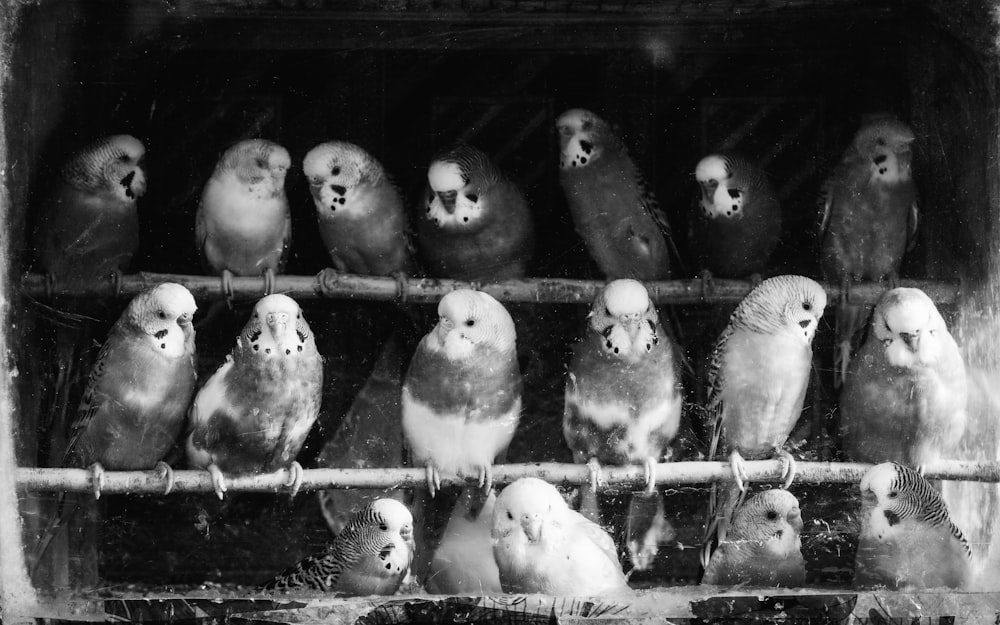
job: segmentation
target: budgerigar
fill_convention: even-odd
[[[316,590],[353,596],[386,595],[394,594],[409,575],[415,548],[413,537],[413,518],[407,507],[394,499],[378,499],[356,513],[323,554],[306,558],[266,583],[262,589],[287,591],[302,590]]]
[[[630,278],[641,280],[659,280],[670,276],[669,226],[652,193],[646,186],[641,172],[629,155],[621,139],[606,122],[591,111],[576,108],[565,111],[555,120],[560,142],[560,180],[576,229],[601,272],[609,279]]]
[[[425,269],[434,277],[476,281],[494,281],[522,277],[534,252],[534,223],[527,201],[514,182],[510,180],[484,152],[467,144],[457,144],[440,153],[431,163],[428,172],[428,187],[417,220],[418,247]]]
[[[726,538],[713,553],[702,580],[703,584],[800,587],[804,584],[806,571],[801,549],[800,533],[803,526],[798,500],[788,491],[781,489],[771,489],[759,493],[746,500],[736,511]]]
[[[343,141],[330,141],[316,146],[306,156],[303,163],[303,172],[309,181],[321,237],[337,271],[360,274],[384,276],[412,272],[412,261],[407,233],[407,219],[401,195],[379,162],[360,146]]]
[[[493,513],[496,500],[496,493],[491,491],[484,502],[480,503],[481,498],[470,488],[463,491],[449,517],[442,536],[431,561],[425,583],[426,590],[434,594],[496,596],[504,593],[500,584],[498,568],[493,553],[491,537]]]
[[[486,293],[460,288],[445,295],[438,304],[439,322],[420,342],[405,375],[402,393],[402,419],[404,434],[415,462],[426,466],[428,487],[433,497],[440,484],[440,474],[478,475],[483,492],[488,492],[492,481],[492,465],[497,455],[505,451],[513,436],[519,420],[522,400],[522,379],[516,355],[516,335],[513,321],[502,304]]]
[[[912,145],[916,136],[908,125],[896,119],[883,117],[864,124],[823,186],[820,195],[822,215],[820,226],[821,265],[827,279],[840,281],[845,291],[852,281],[870,280],[895,282],[904,255],[915,243],[918,220],[917,191],[912,172]],[[839,386],[846,371],[855,337],[864,327],[871,308],[843,300],[838,304],[836,325],[835,384]]]
[[[599,526],[570,508],[554,486],[537,478],[520,478],[502,490],[497,498],[492,517],[492,536],[494,556],[498,567],[501,586],[506,593],[539,593],[560,596],[586,596],[628,593],[630,589],[617,558],[614,542],[608,533]]]
[[[893,461],[917,468],[947,455],[963,435],[966,419],[967,379],[962,356],[942,317],[930,298],[920,289],[899,287],[884,293],[875,308],[868,337],[849,366],[840,398],[838,411],[844,450],[852,460],[866,462]]]
[[[261,139],[239,141],[227,149],[220,158],[212,175],[204,187],[196,214],[195,234],[197,247],[207,271],[221,275],[227,284],[232,276],[264,276],[268,282],[267,293],[273,292],[274,278],[284,267],[291,240],[291,215],[284,187],[286,174],[291,165],[288,151],[276,143]]]
[[[669,446],[679,428],[683,397],[677,361],[677,349],[660,324],[656,309],[643,285],[633,279],[620,279],[608,283],[595,299],[588,316],[585,336],[574,347],[565,390],[563,433],[577,463],[590,463],[594,475],[590,489],[584,489],[581,510],[594,521],[598,520],[596,494],[601,464],[642,463],[647,476],[647,493],[635,496],[660,497],[655,488],[655,466],[669,454]],[[641,571],[650,567],[657,546],[646,544],[644,538],[628,536],[633,565]],[[626,520],[629,527],[652,527],[655,521],[630,518]],[[661,511],[657,506],[634,506],[633,511],[655,514]]]
[[[726,278],[739,278],[763,273],[781,234],[781,209],[778,198],[765,173],[749,160],[729,154],[710,154],[697,163],[695,176],[701,190],[699,201],[693,207],[692,223],[693,245],[701,268],[715,275]]]
[[[226,360],[197,393],[190,409],[190,430],[185,447],[190,464],[211,471],[216,493],[221,500],[227,488],[223,473],[271,472],[285,465],[291,468],[293,494],[301,481],[301,467],[294,461],[318,414],[321,402],[323,369],[322,359],[316,348],[314,337],[297,302],[282,294],[274,294],[259,299]]]
[[[862,586],[883,585],[892,588],[914,589],[943,587],[960,588],[970,582],[972,556],[970,547],[961,531],[951,520],[947,506],[931,485],[917,471],[895,463],[887,462],[875,466],[866,473],[860,484],[862,501],[861,528],[855,564],[855,583]]]

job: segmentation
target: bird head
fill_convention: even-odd
[[[606,123],[595,114],[588,110],[577,108],[565,111],[556,119],[556,127],[559,134],[560,148],[560,168],[566,170],[582,168],[587,166],[600,159],[606,146],[605,139],[609,131]]]
[[[113,135],[98,139],[76,154],[63,168],[63,176],[71,185],[86,191],[107,193],[122,202],[133,202],[145,193],[147,184],[143,166],[145,147],[141,141],[130,135]]]
[[[311,191],[317,211],[321,213],[351,212],[354,204],[349,199],[361,184],[376,184],[381,180],[384,173],[380,164],[364,150],[355,144],[341,141],[332,141],[315,146],[305,157],[303,163],[303,172],[309,181]]]
[[[515,350],[516,334],[513,320],[503,305],[491,296],[483,292],[467,289],[458,289],[445,295],[438,304],[438,323],[425,340],[432,350],[443,351],[447,358],[456,360],[470,357],[477,348],[486,348],[509,354]]]
[[[425,218],[442,228],[462,230],[479,227],[486,210],[484,197],[502,177],[488,156],[477,148],[461,143],[452,146],[439,154],[430,164],[427,175],[428,181],[427,202],[425,208]]]
[[[658,330],[658,315],[645,288],[640,282],[630,279],[619,279],[608,283],[595,299],[588,317],[588,324],[591,330],[599,335],[603,352],[627,362],[635,362],[651,351],[659,343]]]
[[[287,172],[291,165],[290,155],[285,148],[271,141],[260,139],[251,139],[238,142],[229,148],[220,159],[216,169],[216,176],[232,172],[241,183],[247,185],[262,198],[284,197],[284,183]]]
[[[906,123],[891,117],[882,117],[864,124],[856,133],[853,143],[854,148],[869,164],[872,180],[889,184],[906,181],[911,178],[912,146],[916,136],[913,131]]]
[[[783,332],[800,337],[807,345],[811,344],[827,302],[826,292],[821,285],[811,279],[796,275],[780,275],[765,280],[756,286],[739,304],[731,317],[730,324],[734,329],[743,328],[762,333]]]
[[[747,541],[759,546],[775,556],[782,556],[800,550],[800,534],[803,528],[803,523],[798,500],[788,491],[781,489],[772,489],[761,492],[747,500],[736,512],[727,539],[732,542]]]
[[[724,218],[735,218],[742,215],[743,195],[740,189],[734,187],[732,183],[733,169],[731,162],[727,157],[717,154],[712,154],[701,159],[696,167],[695,177],[701,189],[701,199],[700,204],[703,212],[709,219]]]
[[[129,304],[123,317],[150,339],[157,349],[168,355],[178,356],[186,353],[188,344],[193,346],[194,332],[192,322],[197,306],[192,294],[184,286],[174,283],[162,283],[137,295]]]
[[[275,358],[294,358],[300,354],[315,352],[315,340],[298,304],[291,298],[282,294],[273,294],[260,299],[255,306],[250,318],[241,333],[237,343],[244,349],[249,350],[257,357],[268,359]]]
[[[497,498],[493,512],[491,536],[494,542],[507,541],[536,545],[545,541],[549,533],[557,528],[557,521],[561,513],[567,509],[567,504],[554,486],[540,479],[528,477],[516,480],[501,491]]]
[[[359,513],[359,518],[365,522],[369,522],[376,525],[380,531],[392,534],[397,534],[408,544],[413,546],[413,518],[408,508],[396,499],[382,498],[371,503],[366,510]]]
[[[884,294],[875,308],[872,319],[872,328],[875,339],[882,342],[887,359],[892,365],[900,367],[909,367],[931,363],[937,359],[941,351],[941,340],[948,332],[945,322],[931,299],[921,289],[900,287],[889,291]]]
[[[934,491],[917,472],[904,466],[891,462],[885,462],[872,467],[863,477],[859,485],[862,495],[863,514],[862,519],[862,533],[883,540],[893,532],[893,528],[904,520],[920,513],[921,503],[918,491],[928,495],[927,490]]]

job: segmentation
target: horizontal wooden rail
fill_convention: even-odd
[[[485,283],[473,283],[447,279],[397,278],[337,273],[334,269],[325,269],[314,276],[278,275],[273,290],[299,300],[323,298],[376,300],[421,303],[436,302],[445,294],[457,288],[479,288],[501,301],[516,302],[589,304],[606,282],[598,280],[531,278]],[[163,282],[175,282],[186,286],[198,300],[220,299],[225,296],[221,279],[216,276],[144,273],[79,284],[52,283],[42,274],[26,274],[22,280],[22,292],[37,299],[47,299],[57,295],[84,297],[129,297]],[[737,303],[754,287],[750,280],[696,279],[645,282],[654,303],[663,304]],[[958,285],[932,281],[902,280],[899,285],[920,288],[937,304],[955,303],[960,293]],[[251,300],[265,295],[265,283],[263,277],[233,277],[232,294],[234,299]],[[850,286],[848,297],[852,303],[874,303],[886,288],[880,283],[858,283]],[[839,284],[825,283],[829,305],[836,303],[842,290]]]
[[[411,488],[425,485],[425,470],[421,468],[393,468],[375,469],[324,468],[303,470],[301,490],[314,490],[335,488]],[[556,484],[588,484],[592,476],[586,465],[555,463],[496,464],[493,468],[494,483],[506,484],[522,477],[534,476]],[[92,473],[87,469],[22,467],[17,469],[18,488],[30,491],[73,491],[88,492],[93,489]],[[656,467],[656,483],[663,486],[703,484],[731,480],[731,469],[728,462],[663,462]],[[798,462],[795,483],[858,483],[871,464],[857,463]],[[925,478],[1000,483],[1000,462],[939,461],[925,467]],[[157,471],[106,471],[102,493],[163,493],[165,485],[163,475]],[[289,471],[284,469],[271,473],[227,477],[228,492],[279,492],[288,490]],[[644,467],[637,465],[603,467],[601,485],[608,488],[623,487],[641,488],[645,484]],[[209,472],[200,470],[176,470],[172,493],[212,493],[213,488]],[[750,482],[779,482],[782,466],[781,460],[746,461],[747,474]],[[442,484],[464,483],[463,477],[442,475]]]

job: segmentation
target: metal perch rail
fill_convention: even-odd
[[[322,468],[303,470],[300,490],[313,490],[337,488],[409,488],[426,486],[425,468]],[[29,491],[93,491],[94,474],[88,469],[20,467],[15,471],[18,488]],[[557,484],[585,484],[591,481],[591,473],[587,465],[556,463],[497,464],[493,468],[493,479],[496,484],[506,484],[522,477],[534,476]],[[655,482],[659,485],[688,485],[727,481],[733,478],[729,462],[705,461],[685,461],[655,464]],[[858,483],[872,465],[863,463],[800,462],[796,463],[795,483]],[[1000,462],[943,460],[925,466],[924,478],[967,481],[1000,482]],[[102,494],[139,493],[163,493],[167,482],[161,471],[108,471],[103,474]],[[284,469],[271,473],[227,477],[228,492],[281,492],[289,490],[290,471]],[[647,482],[643,465],[602,467],[601,487],[611,489],[616,487],[643,488]],[[202,470],[174,470],[172,493],[214,493],[210,473]],[[751,482],[781,482],[781,460],[746,461],[746,472]],[[442,484],[465,484],[465,477],[441,475]]]
[[[344,274],[331,269],[325,269],[314,276],[278,275],[272,289],[298,300],[326,298],[337,299],[360,299],[417,303],[435,303],[447,293],[458,288],[478,288],[501,301],[516,302],[590,304],[606,281],[556,278],[531,278],[485,283],[473,283],[449,279],[399,278]],[[231,294],[227,292],[220,277],[142,272],[137,274],[110,276],[107,280],[70,284],[50,281],[44,274],[25,274],[21,283],[22,292],[35,298],[49,298],[59,295],[82,297],[130,297],[162,282],[175,282],[186,286],[197,300],[219,299],[228,296],[238,299],[255,299],[267,294],[264,277],[234,277],[231,281]],[[750,280],[696,279],[645,282],[653,302],[661,304],[737,303],[754,287]],[[902,280],[899,285],[920,288],[937,304],[955,303],[961,292],[959,285],[933,281]],[[886,287],[882,284],[866,282],[851,284],[847,296],[852,303],[875,303]],[[824,283],[829,305],[836,303],[842,297],[840,284]]]

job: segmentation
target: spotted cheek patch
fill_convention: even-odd
[[[872,159],[875,166],[877,173],[881,176],[885,176],[888,172],[888,159],[887,155],[881,154]]]
[[[737,189],[730,189],[728,192],[730,202],[725,213],[728,218],[735,215],[741,210],[743,201],[743,196],[741,191]]]

